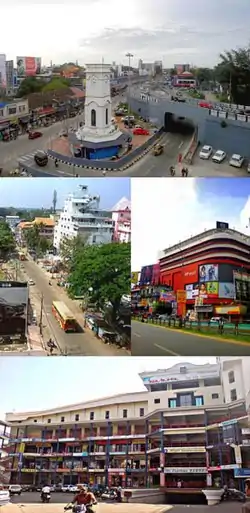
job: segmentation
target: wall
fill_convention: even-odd
[[[152,98],[149,102],[138,98],[130,98],[130,102],[131,110],[135,112],[139,112],[142,117],[153,119],[156,126],[163,127],[165,122],[164,116],[166,111],[172,113],[178,117],[183,117],[193,121],[198,128],[198,140],[203,144],[208,144],[212,146],[216,149],[222,149],[230,154],[235,153],[239,153],[246,157],[250,158],[250,122],[238,121],[231,119],[223,119],[222,114],[225,113],[220,113],[220,117],[215,117],[215,111],[209,111],[206,109],[198,107],[192,103],[182,103],[172,102],[167,99],[156,99]],[[227,127],[222,129],[221,122],[225,120]]]
[[[179,393],[187,392],[187,389],[183,388],[183,389],[174,390],[157,392],[151,392],[149,397],[148,406],[148,411],[151,412],[155,410],[156,408],[161,410],[162,409],[169,408],[168,400],[176,398]],[[188,389],[188,392],[193,392],[195,397],[202,396],[204,397],[204,405],[219,405],[223,404],[223,398],[222,387],[218,386],[204,387],[201,386],[196,389]],[[219,394],[219,398],[212,401],[212,396],[213,392]],[[155,404],[153,399],[158,399],[156,398],[160,399],[160,404]],[[175,413],[173,409],[173,414]]]
[[[230,404],[231,400],[231,390],[236,389],[237,391],[237,399],[245,399],[245,391],[244,380],[242,370],[242,359],[232,359],[232,362],[228,361],[223,365],[222,376],[222,380],[224,391],[225,402]],[[229,383],[228,374],[230,371],[234,371],[235,383]],[[249,363],[246,359],[248,366],[249,367]],[[249,373],[249,368],[248,369],[248,375]]]
[[[129,499],[129,503],[150,504],[164,504],[166,498],[165,493],[164,493],[158,489],[153,490],[151,489],[128,489],[125,491],[129,491],[132,493],[132,497]]]

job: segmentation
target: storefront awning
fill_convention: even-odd
[[[247,307],[243,305],[228,305],[230,306],[216,307],[215,310],[216,314],[225,315],[245,315],[247,312]]]

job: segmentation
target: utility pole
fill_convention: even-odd
[[[130,100],[131,82],[130,72],[131,70],[131,58],[135,57],[134,56],[132,53],[128,52],[126,55],[127,59],[128,57],[129,63],[128,80],[128,111],[128,115],[130,115]]]
[[[39,327],[40,331],[40,335],[42,335],[42,329],[43,315],[43,311],[44,297],[42,293],[41,300],[40,314]]]

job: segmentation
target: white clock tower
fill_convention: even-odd
[[[109,141],[114,141],[122,135],[122,133],[114,123],[112,123],[112,105],[111,98],[110,77],[111,67],[110,65],[101,63],[102,64],[88,64],[86,67],[86,80],[85,103],[85,126],[80,128],[76,135],[77,139],[82,141],[99,143]]]

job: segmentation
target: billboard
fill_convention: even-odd
[[[217,282],[205,282],[207,283],[194,284],[190,284],[185,286],[186,294],[186,299],[188,300],[198,298],[196,297],[207,299],[211,299],[218,298],[219,292],[219,283]]]
[[[230,283],[222,282],[220,283],[219,284],[219,298],[232,299],[236,298],[235,297],[235,285],[234,283]]]
[[[5,89],[7,85],[6,70],[6,55],[4,54],[0,54],[0,88],[4,88]]]
[[[0,281],[0,343],[3,336],[3,343],[4,341],[4,337],[9,336],[9,337],[22,336],[26,336],[27,320],[28,290],[27,283],[10,281],[8,282]]]
[[[238,271],[234,271],[233,274],[235,289],[235,299],[241,301],[250,301],[250,275],[243,272]]]
[[[138,282],[139,273],[137,272],[131,272],[131,283],[134,285],[136,285]]]
[[[218,265],[211,264],[208,264],[204,265],[200,265],[199,268],[199,282],[214,282],[218,281]]]
[[[223,222],[217,221],[216,224],[216,229],[219,229],[224,230],[229,229],[229,224],[225,222]]]
[[[160,284],[160,263],[158,263],[153,265],[152,279],[152,283],[153,285],[157,285]]]
[[[151,266],[145,266],[141,268],[140,279],[140,285],[149,285],[152,283],[153,271],[153,265],[149,265]]]
[[[41,72],[41,58],[39,57],[17,57],[17,76],[20,77],[34,76],[40,74]]]

